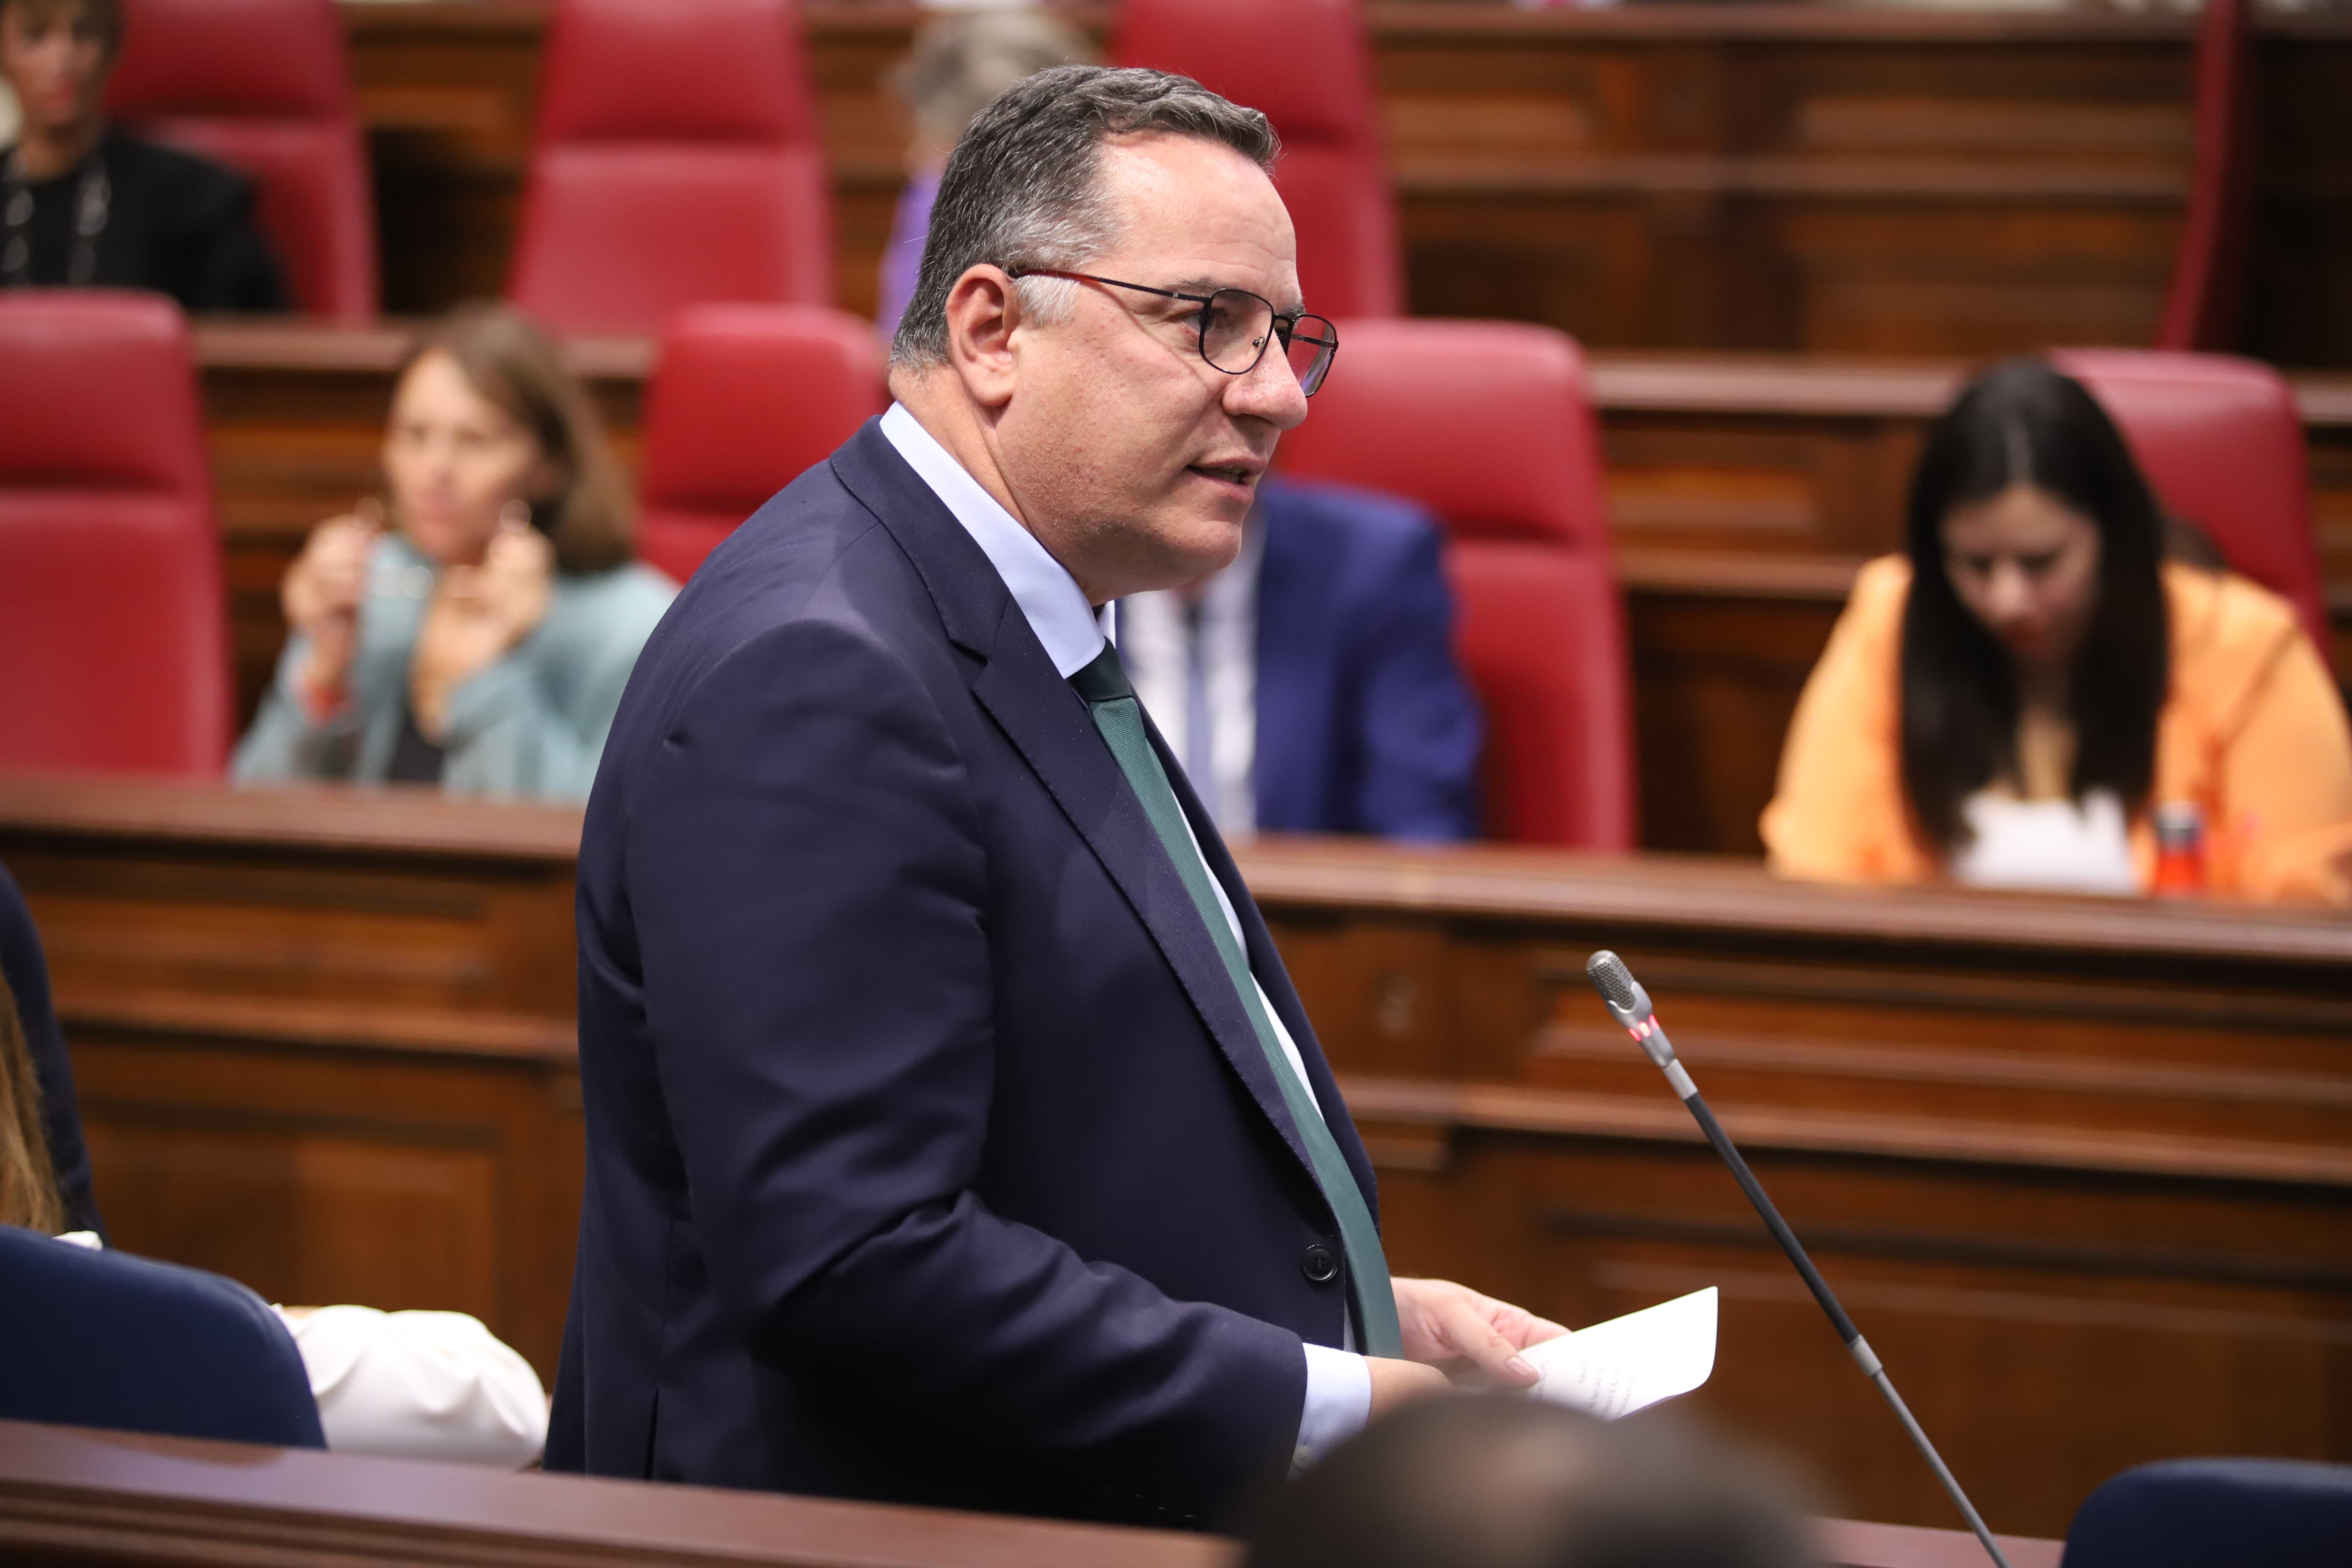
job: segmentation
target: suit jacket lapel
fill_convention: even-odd
[[[992,563],[946,507],[870,423],[832,459],[836,474],[897,538],[934,596],[951,640],[980,658],[970,687],[1131,905],[1175,973],[1215,1043],[1311,1179],[1313,1168],[1254,1028],[1196,907],[1080,697],[1057,673]],[[1223,853],[1161,740],[1146,715],[1147,729],[1213,868]],[[1336,1092],[1318,1089],[1327,1106],[1336,1103]]]

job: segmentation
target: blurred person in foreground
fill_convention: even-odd
[[[289,308],[282,267],[255,220],[253,190],[246,177],[194,153],[140,137],[109,121],[102,106],[107,81],[120,55],[123,23],[118,0],[0,0],[0,71],[19,101],[17,139],[0,153],[0,287],[114,287],[151,289],[171,296],[190,312],[271,312]]]
[[[1093,63],[1097,55],[1083,33],[1059,17],[1024,8],[983,10],[931,19],[918,31],[911,54],[892,75],[891,86],[911,112],[914,124],[908,153],[908,176],[898,201],[881,264],[877,326],[886,341],[893,335],[915,289],[940,175],[950,152],[970,121],[1003,91],[1040,70],[1065,64]]]
[[[301,1357],[331,1450],[518,1468],[538,1457],[547,1430],[545,1395],[530,1364],[468,1314],[441,1311],[382,1311],[359,1305],[275,1308]],[[0,1223],[94,1250],[103,1250],[68,1060],[50,1002],[48,977],[31,916],[13,879],[0,867]],[[0,1270],[0,1298],[25,1287]]]
[[[1436,1399],[1384,1417],[1265,1504],[1241,1568],[1813,1568],[1801,1521],[1782,1488],[1754,1461],[1660,1411],[1611,1424],[1557,1405],[1490,1394]]]
[[[1519,1351],[1566,1331],[1453,1282],[1392,1277],[1379,1239],[1374,1173],[1277,950],[1220,836],[1138,702],[1103,625],[1111,600],[1200,578],[1234,558],[1257,481],[1332,363],[1337,330],[1303,310],[1293,226],[1269,174],[1280,148],[1266,118],[1168,73],[1065,66],[1016,84],[974,120],[946,164],[918,289],[893,345],[892,406],[761,508],[712,552],[647,647],[614,728],[580,840],[580,1052],[588,1166],[579,1254],[547,1457],[551,1469],[925,1504],[1199,1527],[1218,1520],[1255,1479],[1309,1461],[1381,1408],[1446,1388],[1456,1372],[1524,1388],[1538,1378]]]
[[[2331,675],[2284,601],[2238,574],[2165,558],[2167,522],[2113,420],[2083,385],[2035,359],[2007,361],[1977,377],[1930,432],[1912,485],[1906,554],[1868,563],[1798,706],[1761,830],[1776,871],[1823,880],[2021,887],[2126,894],[2152,890],[2158,864],[2153,818],[2159,807],[2201,823],[2204,883],[2215,895],[2250,900],[2352,903],[2352,732]]]
[[[281,598],[291,633],[272,686],[233,761],[240,783],[330,779],[436,784],[458,794],[562,800],[586,796],[609,725],[638,652],[677,591],[664,575],[632,560],[630,506],[591,402],[547,335],[519,312],[499,305],[459,309],[417,339],[399,370],[383,458],[389,500],[319,525],[284,577]]]
[[[1189,585],[1128,596],[1117,611],[1119,649],[1138,692],[1223,836],[1244,840],[1256,831],[1364,835],[1425,843],[1466,839],[1477,834],[1482,716],[1453,655],[1454,604],[1443,570],[1438,524],[1412,503],[1366,489],[1267,477],[1260,481],[1240,554],[1232,564]]]

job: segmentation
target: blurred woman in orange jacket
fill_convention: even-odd
[[[2150,890],[2157,863],[2155,814],[2200,824],[2203,885],[2210,893],[2247,899],[2352,903],[2352,730],[2328,670],[2283,600],[2238,575],[2164,559],[2165,520],[2114,424],[2085,388],[2038,361],[1997,365],[1971,384],[1929,435],[1909,500],[1908,553],[1867,564],[1796,711],[1762,830],[1774,869],[1792,877],[1858,882],[1951,882],[2116,892]]]

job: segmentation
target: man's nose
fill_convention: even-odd
[[[1228,413],[1265,419],[1280,430],[1290,430],[1304,421],[1307,413],[1307,399],[1288,360],[1284,345],[1278,340],[1268,343],[1257,364],[1246,374],[1231,379],[1224,404]]]

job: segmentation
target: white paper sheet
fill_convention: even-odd
[[[1717,1290],[1713,1287],[1530,1347],[1521,1352],[1541,1375],[1531,1395],[1579,1407],[1612,1420],[1701,1386],[1711,1373],[1717,1343]]]

